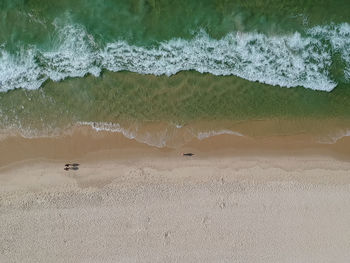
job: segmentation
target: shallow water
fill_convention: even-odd
[[[25,134],[47,135],[59,133],[79,123],[109,123],[126,126],[150,123],[165,123],[178,127],[200,122],[213,123],[225,123],[216,130],[226,130],[237,122],[257,120],[285,119],[302,121],[307,119],[343,121],[345,130],[350,113],[350,2],[342,0],[306,1],[225,1],[168,1],[164,0],[102,1],[91,0],[50,2],[38,0],[4,1],[0,2],[0,127],[4,133],[15,130]]]

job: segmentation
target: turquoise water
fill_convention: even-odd
[[[235,121],[278,118],[337,118],[347,120],[350,114],[350,17],[350,1],[341,0],[305,1],[230,1],[222,0],[210,1],[128,0],[110,1],[82,0],[78,1],[2,0],[0,4],[0,127],[49,132],[82,122],[117,123],[128,121],[187,123],[203,120],[222,120]]]

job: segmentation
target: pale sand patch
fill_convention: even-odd
[[[347,262],[350,257],[350,210],[349,163],[322,157],[305,159],[300,157],[245,157],[201,158],[184,159],[180,157],[140,157],[112,161],[82,162],[79,171],[63,172],[62,163],[41,162],[6,171],[0,177],[0,262]]]
[[[199,142],[191,142],[183,148],[174,150],[151,148],[116,136],[100,138],[78,134],[74,138],[51,140],[18,140],[2,144],[3,167],[0,173],[0,262],[318,262],[348,262],[350,257],[350,164],[348,160],[348,141],[344,140],[334,145],[317,145],[301,137],[267,138],[257,142],[250,139],[222,136]],[[67,160],[81,163],[78,171],[63,171],[63,165]],[[180,153],[185,150],[195,151],[196,155],[190,158],[181,157]],[[46,155],[53,160],[39,159]],[[32,156],[36,160],[28,160],[27,156]]]

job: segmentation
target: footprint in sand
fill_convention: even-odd
[[[226,203],[224,199],[222,198],[217,204],[220,208],[221,209],[227,208],[226,207]]]
[[[151,218],[149,217],[148,217],[144,220],[143,225],[144,230],[146,230],[146,232],[149,228],[151,222]]]
[[[209,217],[208,216],[204,216],[202,219],[202,223],[206,228],[211,222],[211,221]]]
[[[166,231],[164,234],[164,236],[165,244],[168,245],[170,244],[170,231]]]

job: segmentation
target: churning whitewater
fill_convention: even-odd
[[[9,52],[2,48],[0,59],[0,91],[4,92],[15,88],[37,89],[47,80],[59,81],[69,77],[82,77],[88,74],[99,76],[102,69],[113,71],[129,71],[143,74],[164,75],[170,76],[180,71],[190,70],[217,75],[234,75],[252,81],[284,87],[291,87],[302,86],[308,89],[330,91],[337,86],[338,80],[330,74],[334,54],[339,54],[344,65],[342,81],[350,81],[350,25],[345,23],[336,25],[318,26],[308,29],[304,32],[287,35],[270,36],[254,32],[231,32],[221,39],[214,39],[202,30],[190,40],[180,39],[174,39],[160,43],[156,46],[146,47],[131,45],[122,40],[107,44],[102,47],[98,45],[92,36],[80,25],[68,25],[57,29],[57,37],[54,47],[51,51],[43,51],[34,46],[24,46],[14,54]]]

